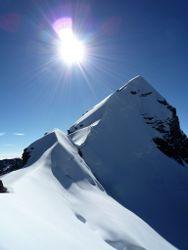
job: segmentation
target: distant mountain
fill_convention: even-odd
[[[116,200],[142,218],[160,234],[180,249],[188,249],[188,240],[187,240],[188,228],[188,138],[180,129],[178,117],[176,113],[176,109],[169,104],[143,77],[139,76],[131,80],[121,88],[98,104],[82,116],[69,130],[69,136],[78,147],[85,161],[90,167],[93,173],[104,187],[108,194],[112,195]]]

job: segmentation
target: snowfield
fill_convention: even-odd
[[[78,149],[63,132],[56,130],[31,144],[29,148],[32,152],[26,168],[8,174],[3,177],[3,183],[9,188],[9,193],[4,194],[0,194],[0,250],[58,250],[62,249],[69,250],[108,250],[112,249],[125,250],[141,250],[145,249],[152,250],[172,250],[176,248],[165,240],[141,219],[121,205],[108,195],[92,173],[90,169],[78,153]]]

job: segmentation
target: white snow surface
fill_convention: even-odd
[[[122,250],[141,250],[145,249],[152,250],[171,250],[176,249],[164,239],[142,220],[117,202],[106,193],[103,188],[98,182],[88,166],[79,155],[77,149],[65,134],[59,130],[55,130],[32,144],[29,148],[32,153],[26,168],[6,175],[3,178],[4,185],[8,187],[10,193],[0,194],[0,250],[58,250],[62,249],[67,250],[111,250],[115,249]]]
[[[169,118],[171,116],[171,112],[167,109],[163,109],[160,103],[156,101],[165,99],[151,86],[149,84],[143,77],[137,76],[131,80],[118,90],[114,93],[110,95],[103,100],[98,104],[94,106],[91,110],[87,111],[70,129],[71,133],[81,128],[90,126],[97,121],[99,122],[107,113],[112,112],[111,110],[120,109],[124,120],[126,116],[129,117],[131,112],[137,112],[137,114],[143,114],[150,115],[150,114],[154,117],[159,117],[163,119]],[[140,96],[151,92],[152,93],[145,97]],[[129,94],[134,90],[137,94],[135,95]],[[131,119],[132,117],[128,118],[134,123]],[[134,97],[134,102],[133,100]]]
[[[168,122],[172,117],[172,112],[165,106],[158,102],[165,99],[142,77],[137,76],[88,112],[77,121],[70,129],[71,133],[69,137],[81,150],[84,159],[90,167],[92,171],[108,193],[124,206],[139,216],[169,241],[181,249],[188,249],[188,242],[187,238],[188,230],[188,171],[187,167],[183,167],[173,159],[168,157],[161,152],[153,142],[153,137],[161,137],[161,133],[145,122],[143,116],[151,117],[155,120],[161,120],[166,122],[166,129],[169,130]],[[97,126],[92,125],[97,119]]]

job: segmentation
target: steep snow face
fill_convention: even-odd
[[[28,161],[28,167],[24,169],[13,172],[3,177],[3,182],[8,188],[10,193],[0,195],[0,230],[1,234],[0,241],[0,249],[5,250],[52,250],[56,249],[79,250],[94,250],[98,249],[105,250],[141,250],[145,249],[158,250],[171,250],[176,249],[166,241],[143,221],[135,215],[107,195],[94,176],[82,158],[81,158],[77,149],[67,137],[67,136],[60,131],[56,130],[29,146],[30,157]]]
[[[187,232],[188,234],[188,168],[181,166],[186,164],[187,150],[186,137],[180,129],[177,116],[174,108],[166,102],[167,101],[140,76],[133,79],[102,102],[92,110],[79,119],[70,129],[72,133],[68,136],[79,146],[84,159],[90,167],[92,171],[108,193],[112,195],[116,200],[138,215],[148,223],[164,237],[181,249],[188,249]],[[97,121],[96,126],[92,125]]]

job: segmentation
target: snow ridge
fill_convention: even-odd
[[[141,250],[146,249],[159,250],[176,249],[159,235],[142,220],[108,196],[96,179],[80,155],[77,148],[62,131],[55,130],[29,146],[28,151],[30,154],[26,168],[11,173],[3,177],[3,181],[12,193],[6,194],[0,197],[0,207],[1,211],[0,218],[0,229],[1,233],[0,244],[0,249],[13,250],[50,250],[63,248],[69,250],[97,250],[95,249],[110,250],[114,249],[121,250]]]

